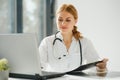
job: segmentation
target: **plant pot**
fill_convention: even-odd
[[[0,71],[0,80],[8,80],[9,76],[9,70],[4,70],[6,71]]]

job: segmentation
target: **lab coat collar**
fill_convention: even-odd
[[[63,39],[63,37],[61,33],[60,32],[56,34],[56,37],[61,39],[62,41]],[[76,40],[74,36],[72,37],[72,41]]]

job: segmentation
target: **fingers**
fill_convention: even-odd
[[[97,66],[98,67],[101,69],[107,68],[106,67],[106,63],[102,62],[100,63],[98,63]]]
[[[107,57],[106,59],[105,57],[102,61],[105,63],[108,61]]]
[[[106,58],[104,58],[100,64],[99,62],[96,66],[101,69],[105,69],[107,64],[108,59]]]

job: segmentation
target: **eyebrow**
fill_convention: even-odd
[[[67,17],[68,20],[70,18],[71,20],[71,17]],[[58,18],[62,18],[64,17],[60,17]]]

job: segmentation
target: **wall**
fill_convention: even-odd
[[[80,31],[81,31],[84,36],[89,38],[93,43],[99,54],[104,58],[104,57],[109,58],[108,67],[111,70],[115,70],[119,69],[120,65],[119,59],[120,55],[120,35],[119,37],[120,31],[120,0],[75,0],[77,1],[71,0],[56,0],[58,1],[57,4],[58,6],[63,3],[69,3],[74,4],[78,11],[79,15],[79,20],[77,25],[79,30]]]

